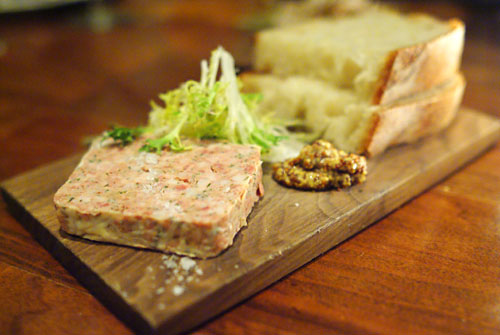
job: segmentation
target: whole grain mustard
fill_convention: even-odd
[[[274,179],[281,184],[290,187],[305,190],[313,190],[317,191],[331,189],[336,189],[345,188],[365,181],[367,173],[367,165],[365,157],[353,154],[348,154],[343,151],[335,149],[333,145],[329,142],[324,140],[317,140],[313,144],[305,146],[301,151],[298,157],[290,159],[272,166]]]

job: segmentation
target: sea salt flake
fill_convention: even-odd
[[[202,274],[203,276],[203,272],[202,269],[197,267],[195,270],[195,272],[196,274],[201,276]]]
[[[190,271],[195,265],[196,267],[196,262],[190,258],[188,257],[183,257],[180,259],[180,263],[179,263],[183,270],[188,271]]]
[[[153,272],[153,270],[152,266],[148,266],[147,269],[148,272]]]
[[[177,268],[177,263],[174,261],[170,259],[167,259],[164,263],[165,266],[169,269],[173,269]]]
[[[158,158],[156,154],[151,153],[147,153],[145,158],[145,162],[148,164],[157,164],[158,162]]]
[[[156,290],[156,294],[159,295],[163,293],[164,293],[165,290],[164,287],[161,287]]]
[[[164,310],[166,306],[165,305],[164,303],[159,303],[158,306],[159,311],[160,310]]]
[[[175,285],[172,290],[172,294],[173,292],[174,296],[178,296],[184,293],[185,288],[181,286],[177,285]]]

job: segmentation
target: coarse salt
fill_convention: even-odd
[[[184,290],[185,290],[184,287],[177,285],[175,285],[172,290],[172,292],[174,295],[175,296],[179,296],[179,295],[183,294]]]
[[[145,158],[145,162],[148,164],[158,164],[158,158],[156,154],[151,153],[147,153]]]
[[[169,269],[173,269],[177,268],[177,263],[175,261],[168,259],[164,261],[164,265]]]
[[[175,269],[177,267],[177,263],[174,261],[169,259],[165,261],[164,260],[164,265],[169,269]]]
[[[183,270],[188,271],[190,271],[195,265],[196,267],[196,262],[190,258],[188,257],[183,257],[180,259],[180,263],[179,263]]]

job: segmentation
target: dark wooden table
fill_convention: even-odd
[[[499,334],[500,327],[500,144],[481,157],[371,227],[251,298],[194,331],[200,334],[315,334],[319,333],[344,334]],[[267,1],[153,1],[117,1],[101,5],[79,5],[41,12],[0,15],[0,181],[36,167],[84,150],[82,139],[105,129],[112,123],[131,125],[146,122],[149,101],[160,92],[173,88],[182,81],[199,76],[199,61],[219,44],[231,51],[241,66],[250,65],[252,34],[248,27],[257,23],[253,14]],[[0,334],[127,334],[132,333],[78,283],[8,212],[3,200],[0,204]],[[492,7],[484,10],[446,2],[399,4],[406,9],[422,9],[444,18],[458,16],[466,21],[468,30],[463,66],[468,83],[463,104],[500,117],[500,35],[499,10]]]

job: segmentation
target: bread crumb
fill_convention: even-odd
[[[166,306],[165,305],[164,303],[159,303],[158,306],[159,311],[160,310],[164,310]]]
[[[149,272],[153,272],[153,270],[152,266],[149,266],[145,269]]]

